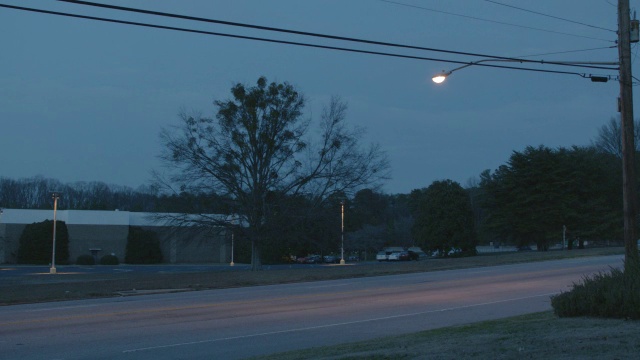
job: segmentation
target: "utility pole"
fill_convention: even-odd
[[[621,118],[623,174],[623,206],[624,228],[625,258],[625,271],[640,266],[637,243],[637,210],[635,166],[634,124],[633,117],[632,76],[631,70],[630,28],[630,17],[629,0],[618,0],[618,36],[620,91],[619,107]]]

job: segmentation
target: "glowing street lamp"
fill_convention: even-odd
[[[506,59],[493,59],[484,59],[469,63],[459,67],[453,69],[449,71],[444,71],[444,70],[440,73],[432,77],[432,81],[437,84],[443,83],[449,75],[458,70],[475,65],[485,62],[523,62],[518,60],[512,59],[514,60]]]
[[[445,81],[448,74],[442,73],[443,74],[439,74],[433,77],[432,76],[432,81],[437,84],[439,84]]]

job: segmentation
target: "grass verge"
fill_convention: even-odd
[[[621,254],[625,250],[617,248],[600,248],[566,251],[497,253],[464,258],[440,259],[430,259],[418,262],[366,263],[355,266],[334,266],[271,270],[266,265],[263,271],[202,272],[182,273],[145,273],[112,271],[113,273],[37,275],[13,277],[0,275],[0,305],[118,296],[127,291],[184,289],[201,290],[312,281],[387,275],[491,266],[536,261],[544,261],[565,258]]]
[[[551,311],[498,320],[488,321],[468,325],[451,327],[354,343],[289,352],[254,358],[265,360],[321,359],[326,360],[355,360],[368,359],[375,360],[418,359],[611,359],[635,359],[640,353],[640,322],[620,320],[583,318],[556,318]]]

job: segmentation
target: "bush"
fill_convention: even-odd
[[[77,265],[95,265],[95,260],[93,256],[84,254],[86,255],[81,255],[77,257],[76,262]]]
[[[53,220],[46,220],[42,222],[30,224],[26,226],[21,235],[17,255],[17,261],[21,264],[50,264],[52,259]],[[65,221],[56,221],[56,264],[69,264],[69,241],[67,228]]]
[[[127,241],[125,259],[125,263],[130,264],[152,264],[161,263],[163,259],[162,253],[160,247],[160,243],[155,232],[149,230],[145,230],[139,227],[130,227]]]
[[[640,319],[640,270],[636,269],[627,273],[617,269],[612,269],[610,273],[600,273],[590,278],[586,276],[582,284],[574,284],[572,290],[552,297],[551,301],[555,314],[561,317],[587,316],[617,318]]]
[[[119,265],[119,259],[114,255],[104,255],[100,260],[100,265]]]

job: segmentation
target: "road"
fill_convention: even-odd
[[[343,343],[541,311],[550,310],[550,296],[567,289],[586,275],[622,266],[623,256],[603,256],[480,268],[341,280],[229,289],[0,307],[0,359],[238,359],[284,351]]]

